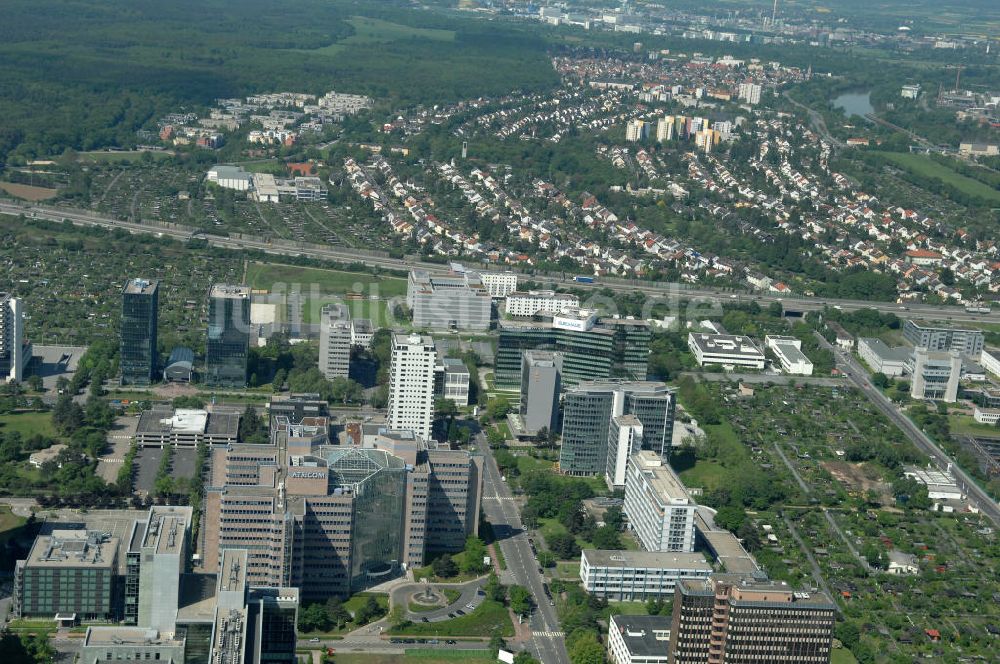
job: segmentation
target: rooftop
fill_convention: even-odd
[[[135,294],[150,295],[157,291],[158,284],[158,280],[154,279],[149,279],[135,278],[129,280],[122,291],[126,294]]]
[[[863,337],[858,340],[859,345],[865,345],[878,357],[883,361],[900,362],[906,363],[910,358],[912,353],[910,348],[904,346],[894,347],[890,347],[881,340],[877,338]]]
[[[250,297],[251,289],[247,286],[241,285],[215,284],[211,287],[210,294],[210,298],[222,298],[245,299]]]
[[[748,336],[699,333],[691,332],[688,339],[703,353],[712,354],[722,353],[740,355],[746,357],[763,358],[763,353]]]
[[[607,550],[584,549],[581,556],[592,566],[618,568],[673,569],[710,572],[714,569],[711,564],[706,561],[704,555],[699,553],[654,552],[644,551]]]
[[[626,615],[612,615],[610,628],[618,630],[632,658],[643,657],[666,657],[669,645],[669,634],[672,620],[670,616]]]
[[[51,535],[37,537],[27,559],[27,567],[67,568],[92,567],[113,570],[118,547],[119,539],[103,532],[88,530],[54,530]]]
[[[667,502],[675,504],[689,504],[693,502],[686,488],[671,467],[663,462],[658,454],[650,450],[643,450],[632,456],[633,462],[646,479],[646,481],[659,497],[665,498]]]
[[[161,633],[156,630],[142,627],[112,626],[92,626],[87,628],[84,646],[125,645],[159,645],[184,647],[184,639],[169,633]]]

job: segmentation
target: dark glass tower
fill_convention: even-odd
[[[204,381],[208,386],[239,388],[247,387],[247,360],[249,343],[251,298],[250,289],[246,286],[215,284],[209,292],[208,321],[206,348],[206,368]]]
[[[156,365],[158,305],[158,280],[132,279],[123,287],[122,300],[120,364],[122,385],[149,385],[152,381]]]

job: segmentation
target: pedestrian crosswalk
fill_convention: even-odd
[[[493,501],[512,501],[516,500],[512,497],[508,497],[492,496],[487,495],[482,499]]]
[[[550,638],[559,638],[564,637],[564,632],[560,631],[534,631],[533,634],[535,636],[540,636]]]

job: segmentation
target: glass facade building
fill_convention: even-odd
[[[206,345],[206,367],[204,381],[208,386],[219,387],[244,388],[247,384],[247,364],[250,330],[250,289],[245,286],[236,286],[215,284],[209,293],[208,322]]]
[[[132,279],[124,287],[122,293],[122,309],[120,329],[120,355],[121,385],[148,385],[152,382],[157,362],[158,284],[157,280]]]

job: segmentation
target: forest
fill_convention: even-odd
[[[506,93],[515,88],[536,89],[554,84],[557,78],[547,63],[544,41],[515,29],[429,14],[392,3],[357,4],[344,1],[301,0],[291,12],[264,0],[230,3],[220,0],[160,2],[113,0],[11,0],[0,5],[0,110],[5,120],[0,130],[0,163],[12,153],[25,157],[60,154],[67,149],[83,150],[135,144],[135,130],[155,128],[155,120],[164,113],[202,108],[216,98],[284,90],[321,94],[331,89],[372,95],[381,105],[433,104],[482,95]],[[369,30],[361,36],[351,20],[360,15],[392,22],[383,38]],[[454,39],[433,38],[451,31]]]

